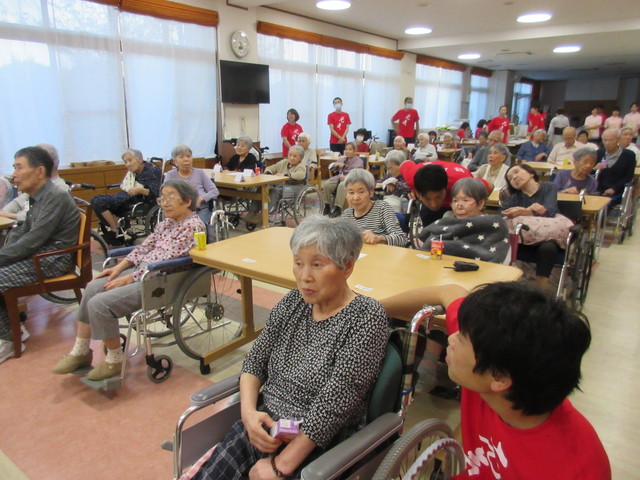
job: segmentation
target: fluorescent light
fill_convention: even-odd
[[[463,60],[472,60],[477,59],[481,57],[481,55],[477,53],[468,53],[459,55],[458,56],[457,58]]]
[[[411,35],[417,35],[428,34],[432,32],[432,29],[429,28],[424,26],[412,26],[414,27],[409,27],[405,29],[404,33]]]
[[[321,9],[328,10],[342,10],[347,9],[351,7],[351,2],[348,0],[318,0],[316,3],[316,7]]]
[[[518,17],[517,21],[521,23],[535,23],[547,21],[552,18],[551,14],[544,12],[538,12],[540,13],[523,14]]]
[[[553,49],[554,54],[555,53],[573,53],[577,52],[581,50],[581,46],[575,45],[567,45],[565,46],[559,46]]]

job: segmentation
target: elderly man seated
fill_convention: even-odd
[[[562,164],[569,164],[573,162],[573,153],[577,150],[586,146],[584,143],[576,141],[577,136],[575,127],[566,127],[563,131],[563,142],[554,146],[549,155],[547,160],[549,163]]]
[[[633,178],[636,164],[633,152],[627,149],[623,148],[619,145],[620,135],[617,129],[606,129],[602,136],[603,147],[598,150],[597,155],[597,162],[595,169],[600,171],[597,178],[598,184],[598,191],[603,195],[612,197],[611,206],[619,203],[626,184],[630,182]]]
[[[493,145],[502,143],[503,136],[501,131],[495,130],[489,134],[487,144],[479,149],[473,153],[473,157],[471,161],[466,167],[472,172],[476,171],[481,165],[487,164],[488,160],[488,154],[490,149]]]
[[[5,244],[0,250],[0,292],[19,286],[35,282],[37,278],[31,256],[38,253],[67,248],[77,243],[80,219],[78,210],[71,196],[54,185],[51,179],[54,163],[51,157],[43,147],[27,147],[18,151],[14,157],[14,180],[17,187],[29,196],[28,202],[29,208],[24,222],[11,232]],[[50,278],[60,276],[70,271],[73,265],[73,255],[52,255],[41,260],[43,277]],[[0,363],[15,355],[6,308],[3,301],[0,305]],[[23,328],[22,338],[24,342],[28,336],[28,332]]]
[[[546,133],[543,129],[539,129],[533,132],[532,139],[521,146],[516,157],[516,159],[522,162],[536,161],[540,162],[546,160],[551,150],[546,142]]]

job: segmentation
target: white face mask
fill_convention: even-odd
[[[360,135],[359,134],[356,138],[357,141],[359,142],[363,142],[364,140],[364,136]]]
[[[340,103],[336,103],[335,102],[334,107],[336,111],[340,111],[342,107],[342,104]]]
[[[413,105],[412,103],[405,103],[405,108],[407,109],[411,109]]]

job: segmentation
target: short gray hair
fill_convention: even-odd
[[[453,133],[446,131],[448,132],[445,132],[442,136],[443,139],[449,137],[447,138],[452,138],[452,140],[454,136]]]
[[[620,134],[621,136],[624,131],[630,131],[633,135],[633,128],[628,126],[626,126],[620,129]]]
[[[302,138],[305,139],[311,144],[312,140],[312,138],[309,133],[303,132],[298,135],[298,139]]]
[[[615,134],[616,138],[619,139],[620,139],[621,135],[620,130],[619,130],[616,128],[607,128],[609,129],[605,129],[602,134],[602,136],[603,138],[605,134]]]
[[[172,150],[171,155],[171,157],[174,161],[180,155],[187,152],[191,155],[193,155],[192,151],[190,147],[184,144],[179,144]]]
[[[360,168],[357,168],[350,171],[345,178],[344,183],[346,189],[350,184],[354,184],[360,182],[366,186],[368,190],[373,190],[375,187],[375,179],[372,173],[364,169]]]
[[[53,170],[54,172],[58,169],[59,165],[59,155],[57,150],[53,145],[45,143],[42,143],[35,145],[45,150],[50,156],[53,161]]]
[[[402,150],[391,150],[386,154],[385,159],[385,165],[389,166],[390,162],[395,164],[400,165],[407,160],[405,155]]]
[[[501,143],[496,143],[496,144],[490,147],[489,151],[492,149],[496,150],[501,154],[505,156],[505,162],[510,159],[511,155],[508,148],[505,144]]]
[[[140,150],[130,148],[125,150],[121,156],[122,160],[124,160],[124,157],[128,154],[130,154],[144,163],[144,159],[142,154]]]
[[[290,240],[290,245],[293,255],[297,255],[300,249],[314,244],[321,254],[327,257],[340,268],[345,269],[348,259],[358,260],[362,246],[361,232],[355,222],[340,218],[331,219],[318,214],[307,218],[296,227]]]
[[[577,150],[573,153],[573,158],[574,164],[582,162],[583,159],[588,156],[592,156],[597,161],[597,151],[589,147],[584,147]]]
[[[301,146],[297,145],[294,145],[289,148],[289,152],[298,152],[298,155],[299,153],[301,159],[304,158],[304,150]]]
[[[236,143],[243,142],[250,150],[253,146],[253,143],[252,139],[248,136],[241,136],[237,138]]]
[[[472,178],[464,178],[459,180],[453,185],[451,193],[451,198],[454,198],[457,194],[461,192],[474,199],[478,204],[482,201],[486,203],[488,197],[488,193],[484,183],[478,179]]]
[[[197,210],[197,200],[199,196],[195,188],[189,181],[181,179],[176,179],[174,180],[169,180],[163,183],[160,189],[160,191],[167,187],[171,187],[175,189],[178,193],[183,201],[191,200],[191,204],[189,205],[189,209],[193,211]]]
[[[419,140],[423,138],[427,138],[425,139],[429,140],[429,136],[428,133],[424,132],[420,132],[417,137],[418,141]]]
[[[547,132],[543,129],[538,129],[533,132],[533,135],[535,135],[541,132],[546,140]]]

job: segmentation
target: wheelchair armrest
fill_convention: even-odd
[[[306,480],[325,480],[335,478],[348,468],[400,431],[404,420],[396,413],[388,413],[379,417],[346,440],[328,451],[304,468],[301,479]]]
[[[239,382],[240,374],[237,374],[222,381],[204,388],[191,395],[191,405],[194,406],[203,407],[219,401],[239,391]]]
[[[127,255],[137,247],[134,246],[128,246],[130,247],[125,247],[108,250],[107,255],[108,259],[109,258],[123,257]]]
[[[189,256],[184,256],[182,257],[174,258],[153,263],[148,265],[148,271],[155,271],[173,268],[180,267],[186,265],[193,264],[193,259]]]
[[[120,184],[109,184],[105,186],[106,189],[110,189],[119,188],[120,186]]]

